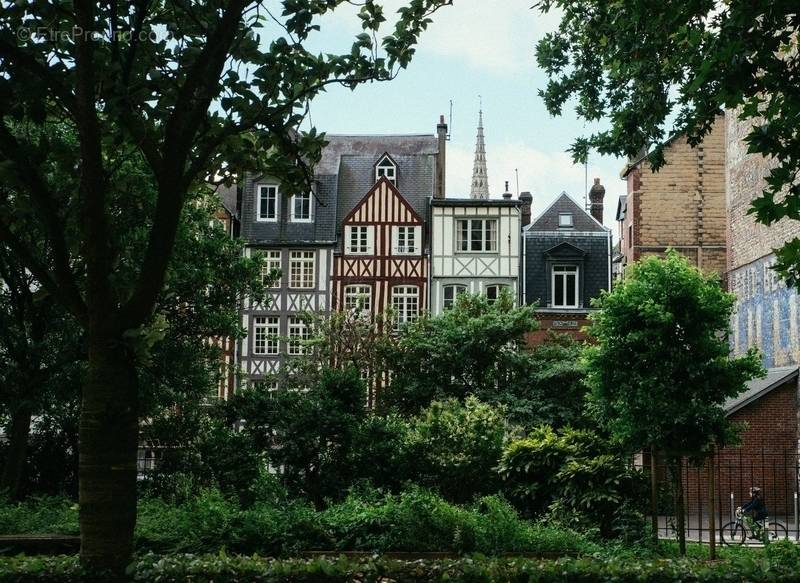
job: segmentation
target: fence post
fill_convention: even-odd
[[[657,463],[655,446],[651,446],[651,522],[653,533],[653,538],[656,543],[658,542],[658,533],[659,525],[658,508],[657,501],[658,497],[657,474]]]
[[[735,512],[734,501],[734,494],[732,491],[730,494],[730,521],[734,521]]]
[[[798,493],[796,490],[794,493],[794,516],[795,536],[796,542],[800,537],[800,530],[798,520]]]
[[[716,560],[716,535],[715,512],[715,496],[716,492],[715,481],[715,450],[712,446],[711,454],[708,461],[709,483],[709,495],[710,499],[709,506],[709,540],[710,560]],[[700,518],[702,526],[702,514]]]

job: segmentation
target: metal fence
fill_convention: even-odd
[[[751,486],[761,487],[770,520],[782,523],[786,527],[790,540],[800,540],[800,521],[798,517],[798,493],[800,489],[800,455],[795,451],[775,452],[765,448],[755,449],[746,450],[740,449],[723,449],[715,456],[713,466],[715,528],[719,539],[719,529],[725,524],[735,519],[735,510],[749,500],[749,490]],[[710,487],[712,482],[708,462],[700,466],[683,463],[681,475],[684,492],[683,514],[686,537],[690,540],[710,541],[709,529],[711,505]],[[672,469],[662,461],[658,461],[655,469],[658,480],[658,535],[664,538],[674,538],[676,534],[677,515],[675,491]],[[642,470],[650,477],[651,467],[649,462],[642,464]]]

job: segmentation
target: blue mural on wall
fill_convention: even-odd
[[[770,255],[731,272],[729,276],[730,290],[737,295],[737,304],[733,315],[731,344],[734,354],[740,355],[752,347],[758,348],[762,354],[764,366],[768,368],[796,364],[800,362],[800,341],[798,331],[800,327],[797,289],[788,288],[771,268],[775,261],[774,255]]]

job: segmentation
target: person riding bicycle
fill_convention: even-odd
[[[750,487],[750,500],[741,507],[747,518],[754,536],[750,538],[756,538],[760,539],[763,533],[763,521],[767,518],[768,514],[767,508],[764,502],[761,489],[758,487]]]

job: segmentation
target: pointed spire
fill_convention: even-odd
[[[475,154],[472,180],[470,196],[473,199],[488,199],[489,196],[486,157],[484,137],[484,132],[482,116],[482,106],[479,112],[479,118]]]

